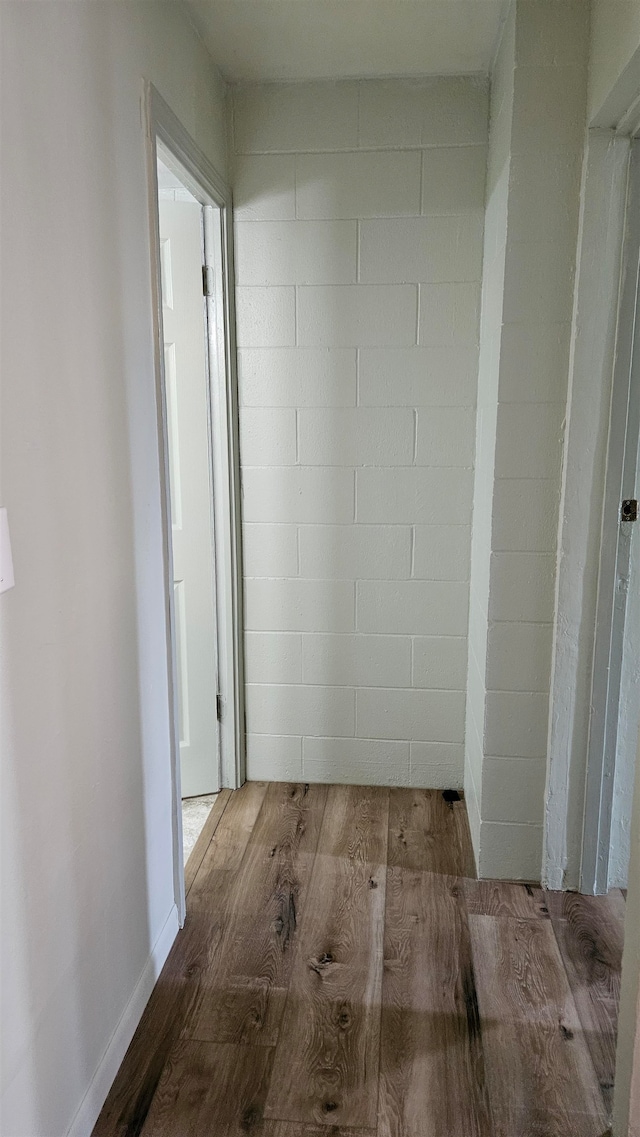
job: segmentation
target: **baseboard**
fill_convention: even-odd
[[[154,986],[179,930],[178,913],[174,905],[151,952],[141,975],[124,1010],[103,1056],[95,1072],[84,1097],[67,1133],[67,1137],[89,1137],[139,1022]]]

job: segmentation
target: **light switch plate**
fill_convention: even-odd
[[[4,592],[13,587],[15,583],[11,548],[8,523],[7,509],[3,507],[0,510],[0,592]]]

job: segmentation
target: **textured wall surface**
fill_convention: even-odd
[[[541,864],[561,464],[566,400],[582,154],[585,124],[588,11],[580,0],[518,0],[510,8],[493,74],[486,217],[473,521],[465,786],[474,843],[481,876],[539,879]]]
[[[248,776],[424,786],[462,785],[467,642],[469,561],[487,122],[487,85],[467,78],[421,83],[364,81],[357,83],[253,86],[236,89],[233,102],[234,186],[245,554]]]
[[[588,115],[590,123],[597,119],[599,126],[614,126],[616,106],[620,105],[617,97],[610,103],[611,94],[622,78],[633,76],[628,93],[630,99],[637,88],[637,54],[640,47],[640,0],[592,0],[588,93]],[[623,98],[621,107],[626,110],[630,103]]]

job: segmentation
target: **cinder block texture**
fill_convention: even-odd
[[[338,283],[330,286],[302,287],[297,289],[297,342],[302,346],[335,347],[379,347],[412,345],[416,343],[417,333],[418,285],[411,283],[398,283],[384,284],[374,283],[345,286]]]
[[[330,635],[314,634],[303,636],[303,681],[312,684],[338,683],[360,687],[411,687],[411,640],[409,636],[366,634],[344,635]]]
[[[296,525],[267,524],[244,524],[243,529],[243,561],[245,574],[249,577],[295,577],[298,573],[298,532]]]
[[[441,344],[406,348],[361,349],[359,353],[359,403],[363,406],[455,407],[474,408],[476,394],[478,357],[477,348],[464,342],[462,346],[445,346]],[[441,329],[444,325],[435,315],[434,319]],[[426,309],[422,306],[421,317]],[[437,286],[441,288],[458,286]]]
[[[483,221],[482,214],[469,216],[465,214],[461,216],[449,216],[363,220],[360,226],[360,278],[362,282],[374,284],[401,284],[414,281],[420,282],[477,281],[481,278]]]
[[[310,737],[303,740],[303,766],[304,778],[310,782],[343,783],[360,785],[383,784],[410,786],[409,743],[389,740],[351,738],[341,739]]]
[[[413,216],[420,213],[421,153],[408,151],[370,152],[337,154],[300,154],[296,159],[296,190],[297,216],[301,218],[352,218]]]
[[[261,285],[272,286],[298,284],[355,283],[357,267],[356,249],[357,227],[354,221],[264,221],[258,224],[254,222],[235,222],[235,250],[236,278],[238,285]]]
[[[466,636],[468,617],[468,586],[461,582],[411,580],[407,581],[358,581],[357,586],[357,630],[364,632],[419,634],[439,636],[443,635]]]
[[[301,682],[302,676],[302,635],[291,633],[252,632],[248,630],[245,634],[246,648],[246,657],[245,678],[248,683],[281,683],[288,684]]]
[[[250,780],[272,780],[296,782],[302,780],[302,737],[247,733],[246,738],[247,774]]]
[[[291,287],[255,287],[251,288],[236,288],[236,325],[238,348],[253,346],[275,347],[295,344],[296,336],[295,303],[295,289]]]
[[[232,94],[244,533],[248,748],[248,776],[448,788],[462,786],[470,551],[487,133],[487,84],[470,78],[445,78],[421,82],[379,81],[248,86]]]
[[[233,195],[235,221],[254,220],[285,220],[294,219],[296,215],[295,190],[295,157],[291,155],[262,155],[258,156],[237,156],[235,163]]]
[[[473,514],[470,639],[465,784],[480,875],[538,879],[540,873],[548,724],[548,705],[562,451],[580,187],[586,111],[588,5],[515,0],[505,23],[492,77],[491,120],[487,167],[486,212]],[[418,455],[422,445],[418,418]]]
[[[355,733],[355,691],[347,688],[300,685],[259,685],[247,684],[246,711],[247,729],[249,733],[303,736],[353,737]]]
[[[339,466],[408,466],[414,464],[415,446],[415,412],[410,408],[360,408],[302,409],[299,413],[299,461],[306,465]]]
[[[498,823],[483,821],[480,825],[480,833],[478,843],[481,851],[478,863],[478,873],[481,878],[496,879],[504,879],[504,865],[509,864],[509,880],[536,881],[539,877],[542,854],[543,830],[542,825],[502,822]]]
[[[266,348],[241,349],[238,354],[238,367],[242,406],[289,407],[340,407],[355,406],[357,389],[357,353],[355,349],[286,347],[280,348]]]
[[[301,576],[310,578],[395,580],[409,578],[411,574],[411,556],[413,535],[412,526],[388,525],[319,526],[308,525],[300,527],[298,533]]]
[[[296,412],[291,408],[243,408],[240,415],[240,443],[242,463],[247,466],[284,465],[297,464]]]
[[[468,526],[471,521],[471,508],[473,484],[473,471],[465,468],[435,466],[419,468],[366,468],[356,470],[356,515],[358,522],[373,523],[412,523],[420,525],[443,525],[450,522]]]

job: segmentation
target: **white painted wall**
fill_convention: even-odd
[[[494,69],[490,139],[476,447],[478,457],[474,499],[465,785],[480,876],[539,879],[541,865],[551,651],[559,497],[585,108],[588,14],[580,0],[557,5],[553,0],[517,0],[512,4]]]
[[[591,127],[585,147],[572,342],[560,530],[557,608],[550,729],[546,840],[543,875],[551,888],[580,887],[586,768],[603,498],[618,306],[618,294],[627,181],[630,122],[619,135],[611,129],[635,102],[640,85],[640,0],[596,0],[592,5],[588,73],[588,122]],[[630,724],[621,724],[624,735]]]
[[[176,3],[2,3],[2,265],[3,277],[2,500],[10,515],[17,586],[1,597],[3,991],[2,1132],[8,1137],[87,1136],[177,926],[173,895],[169,742],[146,169],[141,103],[143,77],[152,80],[220,171],[225,167],[224,91],[202,46]]]
[[[637,61],[633,61],[640,45],[640,0],[591,0],[591,22],[588,97],[588,119],[600,126],[613,126],[621,92],[614,94],[614,89],[619,86],[621,77],[628,71],[630,80],[635,83],[637,79]]]
[[[614,1137],[639,1137],[640,1131],[640,784],[640,740],[639,736],[636,764],[634,804],[629,833],[629,883],[617,1052],[613,1128]],[[629,93],[628,79],[637,86],[637,72],[640,59],[640,0],[595,0],[592,6],[591,39],[589,65],[589,120],[613,125],[616,113],[624,109]],[[567,824],[569,852],[579,841],[579,814],[570,801]],[[618,210],[614,218],[619,246],[622,193],[614,188],[611,197]],[[611,371],[610,366],[600,385],[605,399],[610,387]],[[575,876],[579,868],[575,855],[568,863]],[[613,146],[610,137],[604,136],[601,145]],[[603,178],[594,179],[595,184],[609,188]],[[604,414],[594,416],[598,424],[606,421]],[[582,257],[588,255],[588,246],[583,242]],[[599,478],[599,500],[601,500],[603,479]],[[595,265],[591,279],[596,280]],[[578,404],[578,414],[584,409]]]
[[[487,119],[487,86],[471,78],[418,83],[395,81],[252,86],[236,89],[234,97],[234,184],[243,485],[244,489],[248,777],[445,787],[462,785],[469,556]]]
[[[397,0],[351,0],[347,3],[266,3],[262,0],[244,0],[241,5],[224,0],[186,0],[215,62],[229,82],[285,82],[370,77],[421,78],[427,75],[487,74],[490,65],[504,5],[502,0],[458,0],[453,3],[416,2],[399,4]]]
[[[586,758],[589,740],[591,693],[604,492],[618,304],[629,151],[628,140],[600,130],[590,131],[584,156],[562,484],[548,753],[549,758],[543,879],[551,889],[579,888],[585,803]]]
[[[464,789],[475,854],[479,858],[484,760],[484,734],[490,574],[488,568],[491,550],[491,518],[497,419],[499,367],[507,233],[507,207],[510,171],[510,147],[514,96],[513,61],[515,54],[515,9],[512,5],[505,23],[492,72],[483,267],[482,298],[476,431],[476,452],[471,560],[468,668],[466,715]]]
[[[616,1058],[616,1073],[612,1132],[614,1137],[640,1137],[640,734],[637,749],[635,786],[629,845],[629,886],[626,909],[624,950],[622,964],[621,989]]]
[[[640,714],[638,695],[640,691],[640,527],[635,523],[630,534],[629,585],[622,652],[622,660],[612,815],[608,888],[628,887],[633,798],[636,769],[637,731]],[[636,487],[640,486],[640,460],[636,466]]]

